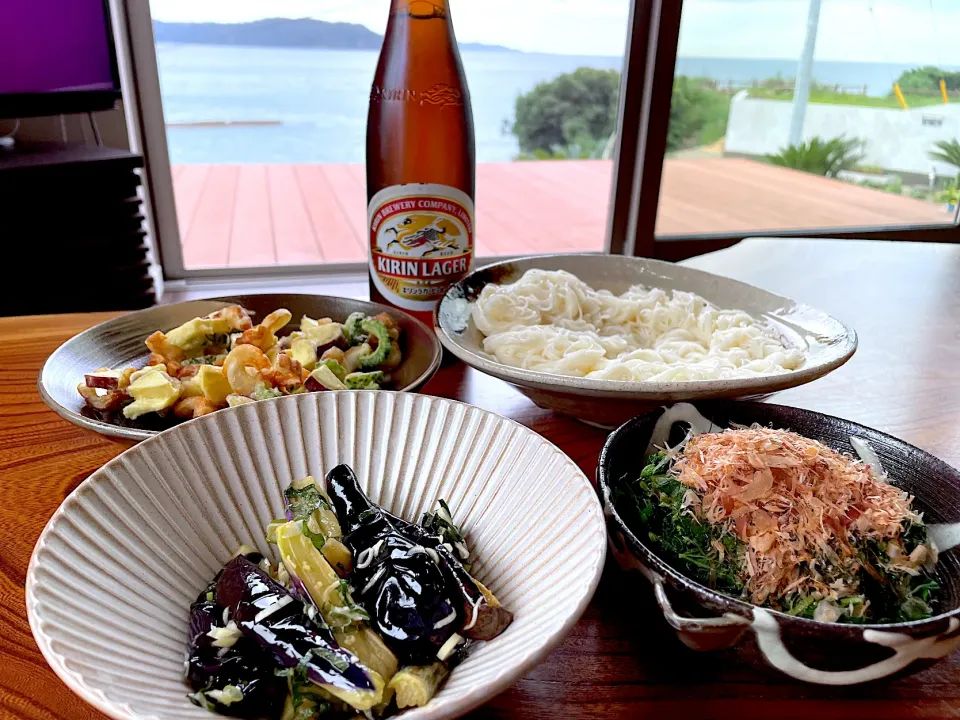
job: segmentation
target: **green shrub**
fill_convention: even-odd
[[[947,141],[939,141],[935,143],[936,150],[931,151],[927,154],[931,160],[943,162],[955,166],[960,172],[960,141],[954,139]],[[960,173],[957,178],[960,179]]]
[[[903,92],[913,91],[928,92],[940,92],[940,80],[943,79],[948,91],[960,91],[960,72],[947,71],[934,66],[925,66],[903,72],[897,80]]]
[[[936,198],[938,202],[946,203],[955,205],[960,203],[960,181],[955,181],[946,188],[937,194]]]
[[[766,156],[772,164],[828,177],[836,177],[839,172],[855,168],[864,157],[864,140],[841,136],[828,140],[816,137],[807,142],[782,148],[778,154]]]
[[[675,151],[689,147],[710,144],[725,136],[730,108],[730,95],[706,87],[702,79],[679,76],[674,79],[670,112],[670,123],[667,142],[667,151]]]
[[[516,118],[512,125],[505,123],[505,127],[517,137],[521,151],[518,160],[542,159],[601,158],[611,136],[615,133],[619,98],[619,74],[615,71],[581,68],[538,85],[531,91],[518,97],[516,104]],[[679,76],[675,79],[671,106],[668,151],[674,151],[688,147],[711,144],[726,135],[731,95],[711,88],[705,79]]]
[[[531,91],[518,97],[516,103],[516,118],[510,131],[518,138],[521,152],[532,155],[539,151],[552,153],[554,149],[583,143],[585,138],[602,145],[615,131],[619,97],[620,76],[616,70],[580,69],[539,84]]]
[[[573,142],[563,146],[556,145],[549,150],[537,149],[531,153],[521,153],[516,160],[555,160],[578,159],[602,159],[607,142],[595,140],[587,136],[582,136]]]

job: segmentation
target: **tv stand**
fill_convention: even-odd
[[[0,149],[0,232],[6,252],[13,255],[11,267],[34,268],[44,280],[33,291],[25,292],[20,282],[0,284],[0,315],[135,309],[153,305],[156,299],[146,242],[139,170],[144,164],[141,156],[129,151],[91,146],[17,142],[12,149]]]

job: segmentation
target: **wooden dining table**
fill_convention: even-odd
[[[858,330],[860,346],[852,361],[824,379],[777,395],[770,402],[804,407],[851,419],[903,438],[954,465],[960,465],[960,245],[813,240],[757,239],[685,262],[690,266],[732,277],[815,306],[844,320]],[[506,691],[469,716],[474,719],[501,718],[520,720],[639,718],[833,719],[960,718],[960,652],[914,675],[848,688],[812,686],[780,678],[752,665],[735,652],[699,653],[682,646],[661,618],[648,584],[625,574],[609,560],[598,590],[584,616],[547,659]],[[0,657],[0,718],[83,720],[105,717],[72,694],[46,664],[31,635],[24,604],[24,582],[30,553],[44,525],[64,498],[100,466],[129,447],[66,423],[44,405],[35,385],[42,362],[60,343],[112,314],[74,314],[0,319]],[[448,363],[424,389],[425,393],[462,400],[517,420],[560,446],[592,479],[606,432],[539,408],[511,386],[456,363]]]

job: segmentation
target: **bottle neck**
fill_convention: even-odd
[[[402,16],[411,17],[416,19],[449,18],[449,10],[447,0],[392,0],[391,5],[391,16]]]

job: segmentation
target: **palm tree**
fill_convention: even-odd
[[[928,152],[928,156],[933,160],[943,162],[955,166],[958,170],[958,180],[960,180],[960,141],[954,139],[950,140],[939,141],[935,143],[936,150]]]

